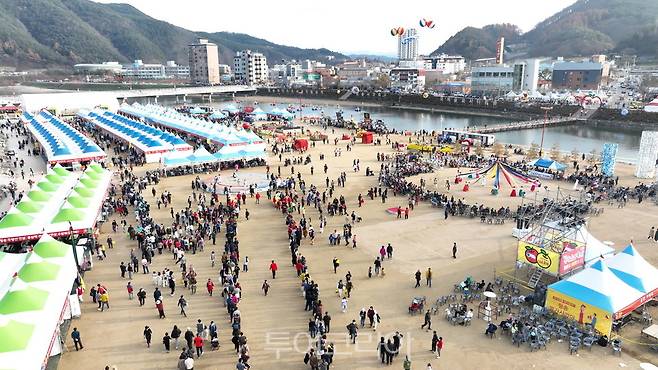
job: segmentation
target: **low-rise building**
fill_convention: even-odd
[[[127,78],[144,79],[162,79],[166,78],[165,67],[161,64],[146,64],[141,61],[143,60],[135,60],[131,65],[125,65],[122,71],[122,75]]]
[[[411,91],[417,92],[425,88],[425,70],[420,68],[398,68],[400,67],[391,69],[389,76],[390,76],[391,88],[412,92]]]
[[[175,61],[167,61],[164,67],[165,71],[165,75],[167,78],[180,79],[190,79],[190,70],[189,66],[185,66],[177,65]]]
[[[465,58],[461,56],[453,56],[445,54],[441,54],[441,55],[425,57],[423,60],[424,62],[424,69],[427,71],[439,71],[444,74],[454,74],[459,73],[464,71],[465,67]]]
[[[105,62],[96,64],[92,63],[82,63],[74,65],[74,70],[79,73],[105,73],[120,74],[123,68],[121,64],[117,62]]]
[[[561,62],[555,64],[553,68],[552,79],[552,89],[559,90],[565,89],[570,90],[598,90],[601,83],[603,67],[601,63],[589,62]]]
[[[514,67],[499,66],[494,66],[474,67],[471,72],[471,90],[473,94],[484,95],[502,95],[512,90],[514,77]]]

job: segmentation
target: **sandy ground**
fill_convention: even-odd
[[[324,235],[319,235],[314,246],[304,243],[300,250],[308,259],[313,279],[319,283],[321,300],[333,319],[329,339],[336,344],[335,369],[382,369],[375,349],[380,336],[390,337],[396,330],[403,333],[402,357],[396,359],[392,367],[401,369],[404,353],[411,357],[413,369],[424,369],[429,362],[436,369],[554,369],[558,368],[615,369],[625,365],[629,369],[638,369],[640,360],[658,363],[658,358],[643,346],[633,347],[635,358],[626,353],[614,358],[609,349],[596,348],[571,356],[565,343],[551,343],[546,350],[531,353],[527,346],[514,347],[508,337],[487,338],[483,334],[485,323],[478,319],[471,327],[451,326],[439,315],[433,317],[433,327],[446,340],[442,356],[439,360],[429,353],[431,333],[420,329],[422,316],[408,316],[407,307],[414,296],[427,296],[430,302],[452,290],[452,285],[468,276],[489,281],[502,272],[513,273],[517,245],[511,234],[512,225],[485,225],[474,219],[460,218],[443,219],[443,214],[426,203],[419,205],[408,220],[399,220],[383,211],[389,207],[407,204],[407,199],[391,197],[386,204],[367,200],[363,208],[357,208],[357,194],[366,195],[368,188],[375,185],[376,177],[364,177],[363,171],[367,165],[378,171],[375,152],[393,152],[389,148],[357,145],[348,153],[343,142],[343,156],[333,157],[334,144],[320,145],[310,150],[316,175],[310,176],[310,166],[295,166],[308,182],[325,188],[318,154],[325,153],[331,179],[336,179],[343,170],[348,173],[347,187],[337,189],[364,220],[355,227],[359,245],[357,249],[329,246],[326,237],[331,230],[342,228],[343,216],[330,217]],[[87,284],[103,283],[109,288],[111,310],[100,313],[86,294],[81,317],[72,323],[82,334],[85,349],[76,353],[69,338],[66,343],[68,350],[61,358],[60,369],[101,369],[106,365],[114,365],[119,369],[175,369],[179,352],[164,353],[160,338],[176,324],[184,331],[187,326],[193,327],[198,317],[207,325],[211,319],[218,323],[222,347],[213,353],[206,347],[206,354],[196,362],[195,369],[234,369],[237,358],[232,349],[228,316],[218,297],[208,297],[203,286],[208,277],[217,280],[217,271],[210,266],[209,250],[221,251],[221,247],[208,245],[205,251],[187,257],[199,274],[199,291],[193,296],[178,283],[177,293],[185,294],[189,302],[188,318],[181,317],[175,307],[177,296],[163,295],[167,319],[159,320],[152,299],[153,284],[150,275],[137,274],[132,281],[136,289],[143,287],[149,292],[145,308],[128,299],[125,287],[127,280],[119,277],[119,262],[128,260],[130,249],[137,247],[123,233],[112,234],[116,247],[108,252],[109,259],[100,262],[84,277]],[[250,221],[240,220],[239,229],[241,255],[250,257],[250,271],[240,275],[244,295],[240,307],[243,319],[243,332],[249,338],[252,369],[307,369],[302,360],[309,345],[307,331],[308,313],[304,312],[299,282],[290,264],[283,216],[267,200],[256,206],[254,199],[247,199],[247,207],[251,213]],[[601,240],[611,240],[619,250],[635,237],[637,249],[654,265],[658,265],[658,246],[645,240],[650,225],[658,225],[655,204],[630,204],[622,210],[606,206],[603,214],[590,220],[590,231]],[[377,331],[362,329],[356,345],[347,344],[345,325],[357,318],[359,309],[371,305],[381,314],[382,322]],[[522,199],[488,195],[489,187],[475,186],[467,194],[453,186],[451,193],[470,202],[515,206]],[[173,192],[173,208],[178,209],[185,207],[192,176],[165,179],[155,188],[159,193],[165,189]],[[386,276],[367,278],[367,271],[381,244],[394,245],[394,259],[385,262]],[[335,283],[351,270],[355,287],[347,313],[340,313]],[[434,271],[434,287],[413,289],[413,272],[429,267]],[[147,198],[152,204],[152,214],[158,222],[170,224],[169,209],[158,210],[149,190]],[[175,268],[171,255],[155,257],[152,269]],[[638,181],[631,177],[632,167],[618,167],[622,183],[634,184]],[[145,324],[153,329],[153,346],[148,349],[141,335]],[[424,175],[428,179],[454,177],[455,168]],[[270,280],[269,260],[279,262],[280,272],[277,280]],[[628,327],[622,334],[638,342],[640,326]],[[265,298],[260,289],[263,279],[268,279],[273,287]],[[342,260],[338,275],[332,273],[331,260],[335,256]],[[453,242],[459,245],[458,259],[452,260],[450,250]],[[361,160],[361,173],[352,173],[352,160]],[[307,208],[307,213],[317,230],[317,212]],[[101,240],[105,240],[111,231],[109,222],[103,227]],[[279,164],[278,158],[269,158],[274,172]],[[549,195],[556,190],[559,184],[549,183]],[[290,168],[281,166],[282,175],[290,173]],[[263,173],[264,168],[245,170]],[[225,170],[221,176],[231,176]]]

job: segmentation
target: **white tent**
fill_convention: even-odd
[[[658,98],[656,98],[653,100],[644,107],[644,111],[649,112],[658,112]]]
[[[658,270],[646,261],[632,245],[630,245],[613,257],[606,260],[609,268],[623,281],[644,293],[658,293]]]

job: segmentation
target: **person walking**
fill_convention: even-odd
[[[424,316],[424,324],[420,326],[422,330],[426,325],[428,331],[431,330],[431,314],[430,310],[427,310]]]
[[[325,314],[322,319],[325,329],[325,333],[329,333],[330,332],[330,328],[331,316],[327,313],[329,312],[325,312]]]
[[[194,336],[195,338],[193,331],[192,333],[191,328],[187,327],[186,332],[184,334],[184,338],[186,342],[187,346],[188,351],[192,351],[193,342]]]
[[[266,279],[265,279],[262,285],[262,289],[264,293],[265,297],[266,295],[267,297],[270,286]]]
[[[172,330],[171,333],[171,339],[175,340],[174,341],[175,349],[178,350],[179,346],[179,340],[182,332],[181,331],[177,326],[178,325],[174,325]]]
[[[187,305],[187,303],[183,295],[181,295],[179,299],[177,304],[180,309],[180,314],[184,316],[185,317],[187,317],[185,309]]]
[[[453,260],[454,259],[458,258],[456,257],[457,251],[457,245],[455,241],[453,244],[452,251]]]
[[[168,332],[165,332],[165,334],[163,337],[162,341],[164,345],[165,350],[168,354],[170,351],[170,349],[171,337],[170,337]]]
[[[243,272],[248,272],[249,257],[247,256],[245,256],[243,263]]]
[[[207,290],[209,294],[209,296],[213,296],[214,284],[210,278],[207,280],[206,287],[207,285]]]
[[[332,261],[334,273],[336,274],[337,273],[337,269],[340,265],[340,260],[336,257],[334,257]]]
[[[356,344],[355,343],[358,333],[358,328],[355,320],[354,321],[353,319],[351,323],[347,325],[347,328],[352,344]]]
[[[388,259],[392,259],[393,255],[393,248],[391,244],[389,242],[386,248],[387,256]]]
[[[78,331],[77,327],[74,327],[72,333],[71,332],[71,337],[73,341],[76,351],[80,350],[84,348],[81,340],[81,336],[79,331]]]
[[[347,297],[343,297],[341,300],[341,310],[343,313],[347,312],[348,306],[348,301]]]
[[[143,288],[140,288],[137,294],[139,305],[142,306],[145,304],[146,295],[147,295],[146,291],[143,290]]]
[[[133,294],[134,290],[134,289],[130,281],[127,284],[126,288],[128,293],[129,300],[132,300],[134,296]]]
[[[127,268],[128,278],[131,279],[133,278],[134,268],[132,263],[128,263]]]
[[[157,300],[155,304],[156,304],[156,307],[159,313],[159,318],[161,319],[166,318],[164,310],[164,306],[162,301],[161,300]]]
[[[421,270],[417,270],[415,274],[415,277],[416,283],[414,287],[415,288],[416,288],[420,287],[420,283],[422,275],[420,271]]]
[[[278,266],[273,259],[272,261],[271,259],[271,263],[269,268],[272,274],[272,278],[275,279],[276,277],[276,271],[278,270]]]
[[[652,226],[649,232],[649,235],[647,239],[654,239],[655,231],[655,226]]]
[[[380,341],[377,346],[377,348],[380,358],[382,364],[384,364],[386,360],[386,344],[384,336],[380,337]]]
[[[411,364],[412,364],[407,355],[406,357],[405,355],[405,359],[403,363],[403,370],[411,370]]]
[[[152,337],[152,330],[148,327],[150,326],[145,326],[143,333],[143,335],[145,339],[147,344],[147,348],[150,348],[150,345]]]
[[[204,340],[203,339],[198,332],[197,334],[194,338],[194,345],[196,350],[197,358],[200,358],[203,353],[203,344]]]
[[[433,333],[431,341],[431,345],[430,352],[435,353],[436,353],[436,349],[439,338],[437,333],[436,330],[432,332]]]
[[[425,274],[426,280],[426,285],[431,288],[432,284],[432,273],[431,268],[428,268]]]
[[[120,271],[122,280],[125,277],[127,271],[127,267],[123,261],[120,264]]]
[[[439,337],[436,347],[436,357],[439,358],[441,357],[441,351],[444,345],[444,342],[442,337]]]

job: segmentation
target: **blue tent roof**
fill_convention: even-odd
[[[612,300],[609,296],[598,292],[582,285],[565,280],[563,280],[549,286],[550,288],[565,295],[578,298],[579,300],[600,308],[608,312],[615,312]]]

